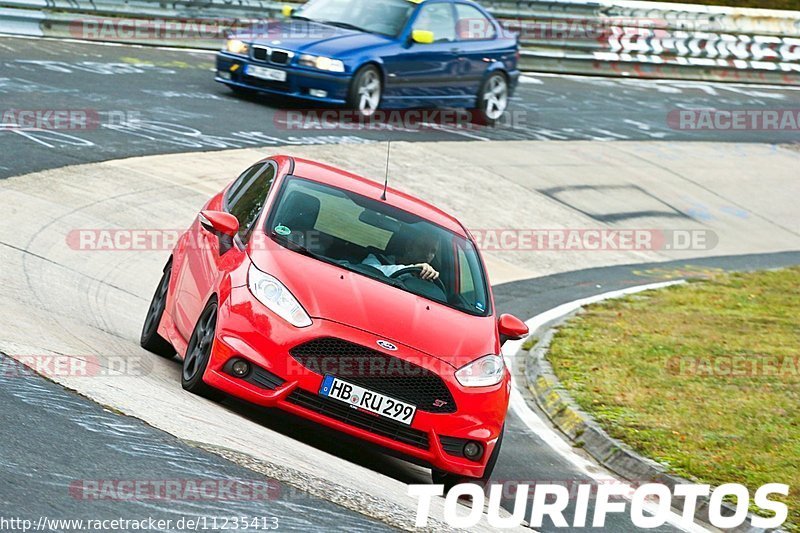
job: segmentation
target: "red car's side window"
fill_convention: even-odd
[[[225,208],[236,217],[239,223],[239,236],[243,244],[249,239],[255,223],[263,207],[277,172],[277,167],[274,162],[270,161],[249,168],[230,188],[226,197]]]
[[[225,209],[230,212],[230,206],[234,203],[236,199],[240,197],[246,185],[254,175],[264,168],[264,163],[259,163],[249,168],[240,175],[231,185],[225,195],[224,204]]]

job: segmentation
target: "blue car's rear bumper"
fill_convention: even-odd
[[[292,66],[277,66],[256,62],[247,57],[221,52],[216,57],[216,75],[215,80],[230,86],[254,90],[266,93],[330,104],[342,104],[346,102],[351,79],[349,74],[325,73]],[[287,81],[281,82],[264,80],[246,75],[245,71],[248,64],[280,69],[287,72]],[[323,91],[327,93],[325,97],[311,95],[310,91]]]

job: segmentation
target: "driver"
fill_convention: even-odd
[[[375,254],[369,254],[361,263],[378,269],[387,277],[405,268],[417,267],[421,269],[419,276],[422,280],[432,281],[439,278],[439,272],[429,264],[434,258],[438,252],[439,246],[439,240],[435,234],[429,233],[416,232],[404,240],[404,244],[397,256],[389,255],[382,256],[389,262],[394,264],[384,265]]]

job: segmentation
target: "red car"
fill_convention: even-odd
[[[276,156],[258,162],[208,202],[173,250],[148,312],[141,336],[141,346],[165,358],[183,354],[182,385],[188,391],[215,399],[228,394],[259,405],[279,408],[383,447],[410,460],[432,467],[434,481],[450,485],[466,478],[488,479],[499,453],[510,392],[510,375],[499,352],[503,341],[527,335],[526,324],[508,314],[497,317],[481,257],[469,232],[455,219],[427,203],[374,182],[322,164],[285,156]]]

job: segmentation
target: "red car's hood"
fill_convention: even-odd
[[[434,302],[371,278],[292,251],[283,249],[253,252],[250,256],[257,268],[278,278],[300,302],[311,317],[333,321],[369,332],[397,344],[402,344],[438,358],[458,367],[480,356],[496,352],[499,344],[494,316],[476,317]]]

